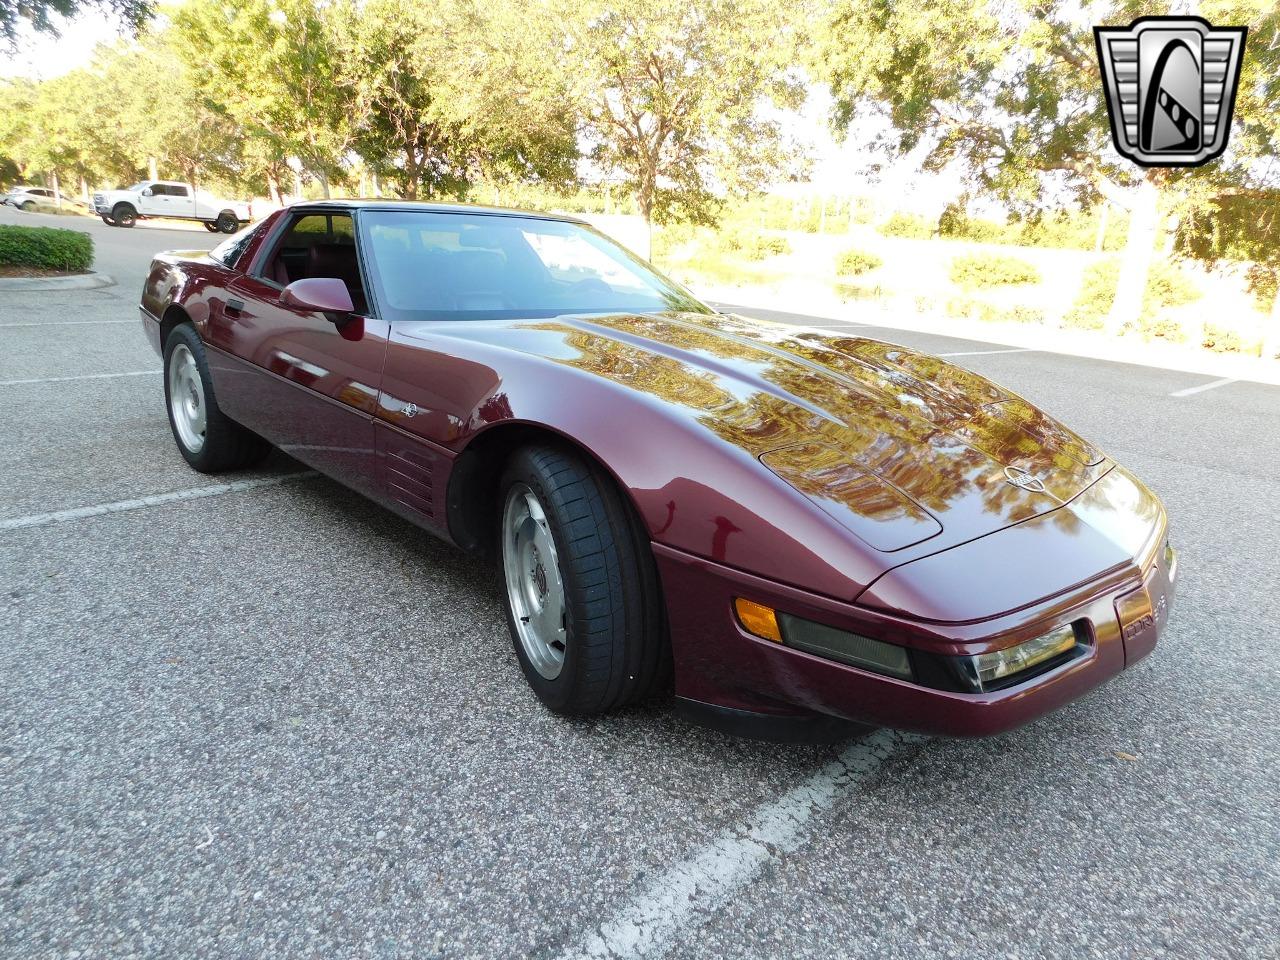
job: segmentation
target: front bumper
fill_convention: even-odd
[[[1138,566],[1109,572],[1082,588],[1010,615],[975,624],[932,624],[914,621],[811,594],[657,544],[653,546],[667,600],[678,697],[697,706],[742,711],[783,720],[823,716],[938,735],[983,736],[1000,733],[1037,719],[1081,697],[1151,652],[1166,624],[1173,599],[1176,564],[1167,564],[1163,551],[1140,575]],[[978,654],[1034,637],[1062,623],[1085,623],[1090,642],[1087,653],[1025,681],[988,693],[960,693],[897,679],[822,658],[748,634],[733,613],[734,597],[743,596],[808,619],[902,644],[913,650],[942,655]],[[1151,614],[1121,628],[1116,599],[1145,586],[1151,599]]]

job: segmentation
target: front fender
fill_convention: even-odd
[[[604,465],[636,507],[653,541],[760,576],[849,600],[891,565],[889,560],[854,537],[810,499],[765,467],[748,447],[717,431],[697,386],[676,367],[646,357],[642,365],[620,362],[612,369],[581,365],[582,353],[556,350],[564,330],[556,325],[496,328],[490,343],[476,323],[402,325],[393,330],[384,373],[380,415],[397,426],[462,455],[492,431],[524,424],[567,437]],[[541,339],[540,349],[512,349],[523,338]],[[647,379],[641,389],[633,378]]]

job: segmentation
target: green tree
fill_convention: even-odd
[[[171,33],[165,34],[171,50],[182,54],[204,107],[241,131],[254,145],[249,155],[267,179],[270,191],[279,196],[288,158],[297,157],[305,171],[319,181],[327,198],[332,180],[343,176],[343,163],[361,118],[353,114],[353,102],[338,81],[335,25],[344,12],[344,0],[232,0],[226,3],[189,2],[173,11]]]
[[[462,194],[474,181],[516,178],[563,184],[572,179],[576,153],[573,121],[567,107],[562,74],[552,68],[556,62],[531,37],[519,9],[506,3],[486,7],[469,0],[443,0],[439,2],[372,0],[346,15],[340,39],[342,70],[338,80],[360,120],[352,144],[370,169],[406,197]]]
[[[1140,15],[1168,14],[1168,4],[1135,0],[1081,6],[1068,0],[1015,0],[997,5],[967,0],[925,0],[911,5],[887,0],[842,0],[830,13],[815,59],[816,73],[829,82],[835,98],[834,124],[847,133],[866,112],[881,111],[892,120],[891,146],[902,152],[923,145],[929,170],[955,164],[965,171],[971,185],[1022,207],[1044,206],[1053,186],[1070,188],[1086,204],[1105,197],[1130,211],[1130,223],[1119,287],[1108,324],[1115,329],[1138,314],[1157,240],[1185,217],[1210,210],[1220,198],[1266,191],[1280,185],[1280,168],[1273,159],[1280,138],[1280,113],[1273,108],[1280,91],[1277,28],[1280,12],[1272,0],[1221,0],[1199,4],[1199,13],[1214,24],[1249,26],[1232,148],[1228,156],[1195,170],[1141,169],[1113,151],[1091,28],[1095,23],[1125,25]]]
[[[589,0],[544,18],[564,31],[556,47],[570,54],[565,68],[576,76],[575,96],[592,162],[604,173],[616,178],[634,198],[645,221],[714,222],[720,196],[745,193],[787,176],[797,153],[784,139],[775,111],[800,105],[804,92],[791,66],[796,38],[788,7],[765,0],[709,0],[703,4],[678,0]]]

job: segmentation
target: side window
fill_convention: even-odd
[[[357,312],[367,311],[367,304],[357,258],[352,219],[349,214],[297,214],[277,242],[273,252],[264,262],[260,272],[262,277],[283,287],[300,279],[320,277],[341,279],[346,285]]]
[[[210,257],[227,267],[234,268],[254,240],[263,229],[263,224],[259,225],[250,230],[244,231],[226,240],[210,251]]]
[[[188,197],[188,188],[184,186],[167,185],[166,189],[169,195],[177,197]]]
[[[168,195],[168,187],[163,184],[156,183],[149,185],[152,196],[158,197]]]

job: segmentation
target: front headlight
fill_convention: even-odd
[[[736,598],[735,606],[739,621],[747,631],[759,637],[824,658],[900,679],[911,680],[913,675],[907,650],[902,647],[794,616],[742,598]]]
[[[1071,652],[1077,648],[1079,641],[1075,624],[1066,624],[1035,638],[1005,649],[983,654],[953,658],[961,676],[975,693],[1003,686],[1003,680],[1025,672]]]

